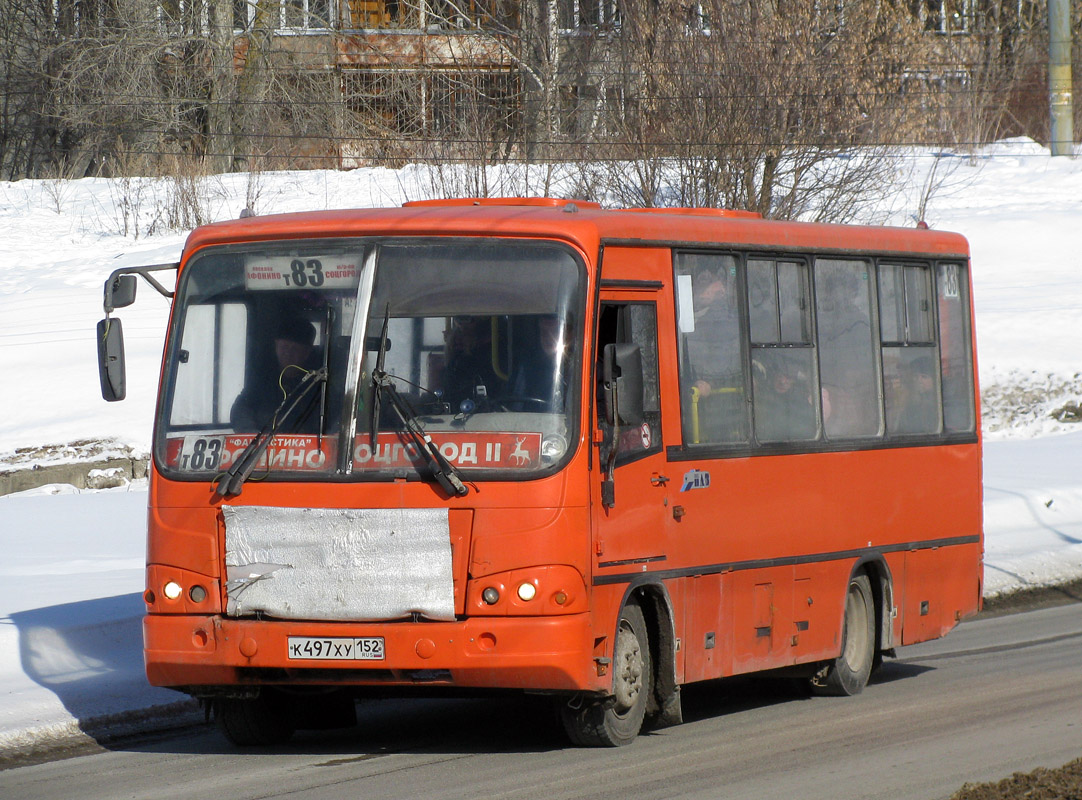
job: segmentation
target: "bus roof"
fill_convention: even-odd
[[[412,202],[399,208],[351,209],[255,216],[203,226],[190,233],[185,249],[186,253],[208,245],[296,238],[367,236],[515,236],[557,239],[570,242],[590,254],[603,244],[635,246],[660,245],[754,249],[775,252],[850,252],[968,258],[969,246],[961,234],[917,228],[823,224],[766,220],[749,212],[720,209],[604,209],[592,202],[546,198],[465,198],[452,200]]]

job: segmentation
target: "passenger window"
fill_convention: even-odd
[[[806,265],[801,263],[778,261],[748,260],[748,288],[752,344],[810,344],[811,338],[809,291]]]
[[[676,257],[677,294],[680,336],[679,344],[682,422],[684,441],[690,444],[744,444],[750,439],[742,355],[736,256],[726,254],[678,253]]]
[[[971,367],[968,327],[968,305],[964,302],[968,295],[965,268],[958,264],[940,264],[937,268],[937,286],[940,326],[940,349],[942,376],[943,414],[944,429],[949,432],[972,432],[975,426],[973,381]]]
[[[921,346],[908,348],[892,347],[883,347],[884,371],[884,387],[887,426],[888,434],[927,434],[936,433],[940,431],[939,376],[934,347]]]
[[[761,442],[804,441],[817,438],[816,388],[812,348],[762,348],[753,353],[753,383],[756,438]]]
[[[880,323],[882,342],[894,344],[931,344],[933,340],[930,270],[924,266],[888,265],[879,266]]]
[[[620,434],[616,444],[616,466],[644,453],[660,450],[662,445],[660,413],[660,394],[658,372],[656,308],[654,303],[602,303],[598,335],[596,375],[597,379],[597,417],[608,440],[603,383],[602,359],[605,345],[612,343],[636,343],[640,345],[643,375],[643,424],[630,428],[620,428]]]
[[[756,438],[761,442],[808,441],[818,437],[818,382],[815,367],[815,353],[811,337],[810,291],[807,265],[801,262],[753,259],[748,261],[748,300],[751,325],[753,397]]]
[[[930,268],[919,265],[880,265],[878,273],[883,362],[884,395],[887,431],[891,434],[931,434],[941,431],[940,386],[939,360],[934,340]]]
[[[878,435],[882,429],[879,395],[879,379],[871,313],[871,264],[864,260],[820,259],[815,262],[815,279],[819,358],[824,427],[826,435],[831,438]]]

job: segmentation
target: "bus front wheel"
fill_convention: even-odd
[[[292,737],[294,728],[284,704],[274,695],[264,690],[258,697],[241,699],[225,698],[216,701],[215,712],[218,725],[228,740],[237,746],[264,746],[284,743]]]
[[[621,746],[629,744],[635,739],[641,728],[653,682],[653,669],[645,620],[639,605],[632,600],[621,612],[614,648],[612,667],[613,673],[613,695],[603,698],[577,698],[561,705],[561,716],[564,728],[572,742],[581,746]]]
[[[866,574],[861,573],[852,577],[847,590],[841,655],[826,665],[811,678],[811,687],[813,692],[820,695],[847,696],[859,694],[867,683],[874,663],[876,654],[875,613],[870,581]]]

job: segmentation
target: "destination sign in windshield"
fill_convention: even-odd
[[[443,456],[455,467],[461,469],[535,469],[540,466],[541,434],[536,432],[433,432],[431,436]],[[186,472],[217,472],[229,468],[255,437],[251,435],[209,435],[203,434],[172,438],[167,453],[168,464]],[[282,434],[274,436],[254,470],[326,472],[336,464],[336,438],[328,436]],[[355,471],[392,469],[421,466],[424,460],[416,444],[405,435],[392,432],[379,434],[374,448],[367,435],[357,436],[354,443],[353,466]]]
[[[307,256],[303,257],[252,255],[245,256],[245,286],[248,290],[351,289],[357,286],[361,271],[362,255],[330,254],[325,256]]]

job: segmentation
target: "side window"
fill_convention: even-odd
[[[818,382],[815,370],[815,351],[812,343],[810,289],[807,264],[795,261],[749,259],[747,269],[755,428],[756,438],[762,442],[798,441],[814,440],[818,435]]]
[[[662,446],[661,430],[656,311],[655,303],[618,303],[602,302],[597,347],[597,388],[596,397],[598,418],[607,436],[601,359],[606,345],[612,343],[636,343],[640,345],[643,374],[643,401],[644,423],[633,428],[621,428],[616,445],[617,466],[641,454],[659,451]]]
[[[229,424],[230,412],[234,402],[243,389],[245,372],[251,366],[246,364],[245,344],[247,340],[248,308],[240,303],[227,303],[220,305],[201,304],[188,307],[181,340],[182,354],[178,365],[169,422],[173,426],[189,425],[220,426]],[[207,365],[212,365],[215,372],[211,377],[205,374]]]
[[[968,289],[965,269],[962,264],[938,264],[937,271],[937,292],[939,307],[940,335],[940,354],[942,374],[943,416],[944,430],[948,432],[973,432],[975,424],[973,383],[969,343],[968,308]]]
[[[675,264],[679,325],[679,347],[682,425],[684,442],[691,444],[736,444],[749,442],[749,432],[744,371],[742,363],[737,258],[729,254],[707,253],[676,253]]]
[[[881,431],[879,388],[880,384],[872,323],[871,265],[867,260],[817,259],[814,267],[816,298],[819,362],[825,434],[831,439],[857,436],[877,436]]]
[[[933,317],[931,271],[927,266],[882,264],[878,270],[884,389],[887,432],[891,434],[938,433],[941,429],[939,361],[933,333]]]

